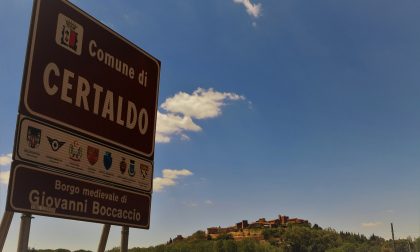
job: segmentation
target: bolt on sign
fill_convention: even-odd
[[[70,174],[81,179],[68,182],[75,184],[82,183],[85,188],[90,181],[93,187],[99,185],[106,186],[117,191],[126,190],[137,193],[143,198],[137,202],[148,205],[145,209],[150,209],[150,201],[152,189],[155,133],[160,69],[160,61],[121,36],[66,0],[35,0],[32,15],[22,87],[15,141],[13,175],[9,184],[9,193],[8,208],[15,211],[28,212],[59,217],[93,220],[101,222],[131,224],[107,219],[98,215],[81,217],[84,212],[72,215],[72,212],[60,213],[51,210],[53,206],[37,207],[32,204],[16,204],[17,196],[31,200],[16,188],[31,173],[38,173],[39,180],[52,181],[56,177]],[[40,183],[35,185],[41,194],[57,196],[60,192],[52,187],[45,187]],[[143,223],[133,222],[132,227],[148,227],[142,218]],[[28,184],[25,188],[26,195],[31,192]],[[142,213],[144,219],[151,213]],[[21,164],[23,168],[17,169],[17,164]]]

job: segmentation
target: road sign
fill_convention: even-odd
[[[159,61],[67,1],[61,0],[36,0],[34,4],[34,11],[29,39],[21,99],[19,109],[20,113],[67,129],[147,158],[153,162],[155,128],[160,67]]]
[[[6,210],[49,216],[120,225],[148,229],[150,222],[150,204],[151,199],[150,195],[138,193],[104,185],[72,176],[37,168],[21,163],[15,161],[12,165]]]
[[[7,209],[14,211],[142,228],[149,228],[153,172],[154,147],[160,67],[160,61],[113,31],[66,0],[35,0],[32,17],[23,79],[11,174],[8,192]]]

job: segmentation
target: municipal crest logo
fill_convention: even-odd
[[[122,157],[122,161],[120,163],[120,170],[121,174],[124,174],[127,168],[127,164],[124,157]]]
[[[83,32],[84,30],[82,26],[66,16],[60,13],[58,16],[56,33],[56,37],[55,39],[57,44],[78,55],[81,55],[82,49]]]
[[[80,161],[82,156],[82,148],[79,144],[78,141],[72,141],[74,142],[69,145],[69,158],[74,161]]]
[[[94,165],[97,163],[99,155],[99,149],[91,146],[88,146],[87,149],[87,157],[89,164],[93,166]]]
[[[58,139],[54,139],[48,136],[47,137],[47,138],[51,148],[54,152],[59,150],[65,143],[65,142],[57,140]]]
[[[128,168],[128,173],[132,178],[135,174],[135,162],[134,160],[130,160],[129,169]]]
[[[109,170],[111,168],[112,164],[112,154],[110,152],[106,151],[104,154],[103,159],[103,163],[106,170]]]
[[[149,171],[149,167],[148,166],[144,164],[140,164],[140,168],[141,174],[144,180],[147,176]]]
[[[40,144],[41,140],[41,130],[37,128],[29,126],[28,125],[27,136],[27,142],[29,147],[35,149],[33,148],[38,148]]]

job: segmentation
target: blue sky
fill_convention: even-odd
[[[252,222],[260,217],[275,218],[279,213],[306,219],[321,226],[369,235],[373,233],[390,239],[389,222],[393,222],[397,237],[420,237],[420,98],[420,29],[420,2],[407,0],[399,1],[366,0],[344,1],[259,0],[165,1],[132,1],[97,0],[72,2],[162,61],[160,88],[157,144],[155,150],[155,191],[152,196],[151,230],[130,230],[130,246],[147,246],[162,243],[179,234],[186,235],[211,226],[227,226],[246,218]],[[30,0],[0,0],[0,132],[1,178],[6,177],[10,166],[8,155],[12,151],[13,141],[32,4]],[[36,216],[31,227],[30,246],[40,248],[96,249],[103,225]],[[14,219],[4,250],[13,251],[16,247],[19,223],[19,213]],[[120,227],[112,226],[108,248],[119,245]],[[3,181],[0,187],[0,213],[3,214],[7,187]]]

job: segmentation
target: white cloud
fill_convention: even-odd
[[[243,4],[246,9],[247,13],[251,16],[255,18],[257,18],[262,15],[261,14],[262,8],[261,3],[255,4],[251,3],[251,1],[249,0],[232,0],[236,3]]]
[[[155,141],[158,143],[169,143],[171,139],[170,137],[166,135],[161,132],[156,132]]]
[[[4,184],[7,185],[9,181],[10,171],[0,171],[0,184]]]
[[[0,166],[4,166],[9,165],[12,163],[12,153],[8,153],[10,154],[4,154],[0,156]]]
[[[158,111],[157,114],[156,137],[156,142],[165,143],[170,142],[170,135],[176,134],[180,134],[184,131],[195,131],[193,132],[201,131],[201,127],[194,123],[190,117],[186,116],[181,116],[173,114],[165,114]]]
[[[204,203],[207,205],[213,205],[213,202],[210,200],[206,200]]]
[[[176,185],[177,181],[176,180],[180,178],[178,177],[189,176],[193,174],[193,173],[187,169],[177,170],[168,169],[164,169],[162,172],[162,177],[157,177],[153,179],[153,187],[154,191],[162,191],[164,188]]]
[[[191,94],[180,92],[169,98],[167,98],[161,107],[165,112],[158,111],[157,115],[156,136],[156,142],[161,143],[166,143],[170,142],[173,135],[179,135],[183,141],[187,141],[191,138],[184,132],[190,131],[197,132],[203,129],[192,120],[195,119],[203,119],[214,118],[221,115],[223,106],[225,106],[227,101],[232,101],[245,100],[245,97],[234,93],[216,91],[211,88],[207,89],[199,88]]]
[[[192,118],[200,119],[213,118],[219,116],[221,113],[221,108],[226,100],[243,100],[246,98],[234,93],[221,92],[215,91],[211,88],[207,90],[199,88],[191,94],[180,92],[174,96],[168,99],[160,106],[165,110],[171,113],[179,113]]]
[[[163,177],[173,179],[175,179],[180,176],[188,176],[193,174],[192,172],[186,169],[178,170],[165,169],[162,171]]]
[[[372,228],[377,227],[383,224],[382,222],[365,222],[367,223],[362,223],[361,226],[365,228]]]

